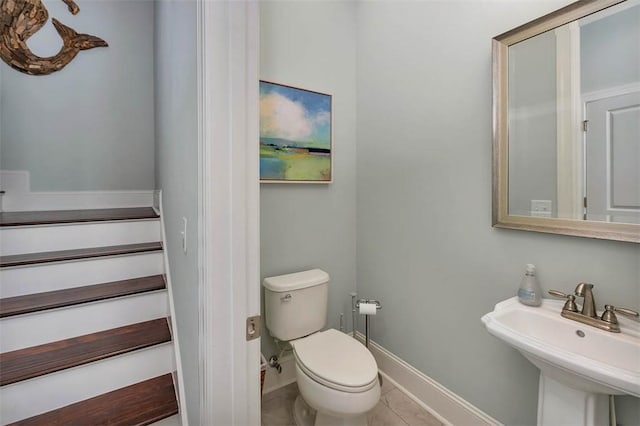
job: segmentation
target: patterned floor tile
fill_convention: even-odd
[[[381,401],[367,415],[368,426],[442,426],[442,423],[392,384],[384,378],[381,390]],[[293,383],[263,396],[262,409],[262,426],[285,426],[296,425],[293,416],[293,405],[299,392],[296,384]]]

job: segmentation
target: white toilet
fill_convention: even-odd
[[[380,386],[378,380],[378,369],[374,358],[366,347],[351,337],[334,329],[320,331],[326,323],[329,274],[319,269],[267,278],[264,280],[266,325],[272,336],[281,341],[288,341],[292,345],[296,364],[296,377],[300,394],[295,401],[294,416],[298,426],[316,425],[329,426],[366,425],[366,413],[376,405],[380,397]]]

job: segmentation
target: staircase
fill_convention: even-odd
[[[165,279],[160,218],[152,208],[105,209],[0,213],[0,424],[22,425],[148,425],[179,425],[178,406],[174,384],[175,360],[169,317],[169,303]]]

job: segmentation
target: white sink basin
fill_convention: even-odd
[[[621,327],[621,333],[607,332],[560,316],[564,301],[544,299],[541,307],[532,307],[521,305],[515,297],[496,304],[493,311],[483,316],[482,321],[490,333],[517,349],[530,361],[540,369],[542,375],[579,391],[596,394],[628,394],[640,398],[640,323],[618,316]]]

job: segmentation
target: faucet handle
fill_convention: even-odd
[[[569,298],[567,297],[571,296],[566,293],[556,290],[549,290],[548,293],[554,296],[562,298]]]
[[[626,308],[622,308],[614,307],[614,310],[617,312],[627,316],[634,317],[639,317],[640,315],[640,313],[631,309]]]
[[[613,324],[618,324],[617,318],[614,311],[621,314],[632,317],[636,317],[640,316],[639,312],[626,308],[618,308],[612,305],[605,305],[605,310],[601,317],[602,320]]]
[[[567,300],[563,308],[563,311],[567,311],[578,312],[578,309],[575,303],[575,296],[570,294],[567,294],[563,292],[556,290],[550,290],[548,291],[551,295],[562,298],[566,298]]]

